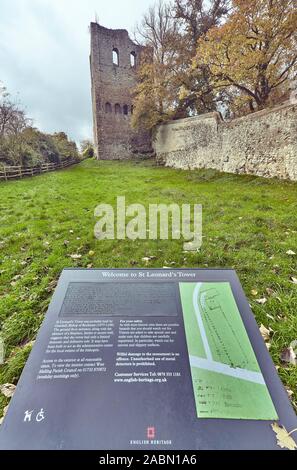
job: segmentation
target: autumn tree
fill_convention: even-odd
[[[198,46],[193,68],[198,69],[202,66],[207,67],[211,81],[212,90],[222,90],[233,93],[236,107],[248,106],[250,111],[264,108],[273,94],[279,93],[288,86],[289,79],[293,77],[296,72],[297,56],[297,13],[295,0],[237,0],[233,0],[233,10],[228,20],[224,24],[212,27],[198,42]]]
[[[133,125],[151,128],[160,122],[208,111],[215,108],[215,101],[209,87],[207,67],[203,66],[194,70],[192,66],[192,61],[196,53],[197,39],[213,26],[219,24],[222,19],[228,12],[229,0],[175,0],[170,3],[165,3],[161,0],[149,9],[136,29],[136,39],[141,44],[147,46],[147,50],[144,54],[138,71],[139,85],[135,91]]]
[[[191,65],[196,54],[197,45],[199,38],[203,37],[212,27],[222,24],[228,16],[231,6],[231,0],[174,0],[173,7],[173,14],[179,23],[181,33],[179,39],[180,50],[179,54],[183,63],[183,72],[179,77],[181,85],[178,103],[177,117],[183,114],[187,115],[189,112],[195,114],[208,112],[216,109],[219,96],[213,91],[209,77],[209,72],[208,67],[203,64],[197,65],[194,69]]]
[[[95,155],[94,145],[92,141],[88,139],[85,139],[80,142],[80,146],[81,154],[83,157],[84,158],[93,158]]]
[[[197,42],[200,37],[207,33],[208,30],[214,26],[220,25],[229,12],[231,7],[231,0],[214,0],[210,1],[200,0],[174,0],[173,7],[173,15],[179,22],[183,31],[183,37],[186,47],[189,51],[190,61],[195,55],[197,46]]]
[[[142,45],[146,46],[142,54],[141,61],[138,71],[138,75],[139,83],[135,91],[134,106],[132,121],[133,125],[147,128],[151,128],[158,123],[171,118],[174,114],[175,102],[177,96],[175,79],[178,56],[178,52],[177,41],[179,34],[177,21],[173,17],[170,5],[161,0],[150,8],[143,16],[141,23],[136,28],[136,41]]]
[[[4,136],[10,135],[14,135],[22,131],[30,122],[25,113],[18,102],[12,100],[10,96],[5,87],[0,85],[0,138],[4,138]]]
[[[19,164],[19,156],[22,149],[23,142],[22,133],[27,126],[31,124],[31,120],[26,115],[25,111],[17,101],[13,100],[2,83],[0,83],[0,160],[10,162],[14,164]]]
[[[80,159],[75,142],[70,141],[65,133],[61,132],[51,135],[43,133],[32,126],[32,120],[28,118],[25,111],[19,102],[13,99],[0,81],[0,165],[15,165],[32,166],[40,164],[44,162],[58,162],[71,158]]]

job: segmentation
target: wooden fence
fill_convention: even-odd
[[[66,160],[60,163],[45,163],[39,166],[30,167],[16,166],[12,166],[0,167],[0,180],[19,179],[28,176],[32,176],[36,175],[65,168],[72,165],[79,163],[80,161],[72,159],[74,160]]]

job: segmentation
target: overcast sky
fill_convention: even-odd
[[[92,137],[91,92],[89,65],[89,40],[88,24],[95,19],[96,12],[101,25],[112,28],[124,28],[131,32],[135,24],[153,0],[0,0],[0,78],[13,96],[19,93],[19,98],[25,107],[29,116],[34,119],[34,125],[46,132],[65,131],[72,139],[79,141],[84,138]]]

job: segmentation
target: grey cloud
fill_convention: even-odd
[[[65,131],[73,139],[77,141],[92,136],[91,91],[89,68],[89,41],[88,26],[98,12],[100,23],[110,28],[124,28],[131,30],[149,4],[149,0],[109,0],[109,2],[98,0],[15,0],[0,0],[0,78],[13,95],[19,94],[19,98],[25,107],[29,116],[33,118],[35,125],[45,132]]]

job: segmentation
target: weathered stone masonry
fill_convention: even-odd
[[[297,105],[287,103],[281,106],[251,114],[245,117],[239,118],[229,122],[224,122],[219,113],[211,113],[200,116],[178,120],[159,126],[156,133],[155,148],[158,161],[170,167],[185,169],[204,168],[210,168],[226,172],[244,174],[252,174],[265,177],[274,177],[297,180]]]
[[[97,158],[110,160],[132,158],[135,154],[151,152],[151,137],[148,132],[134,131],[130,124],[132,111],[132,94],[137,82],[136,70],[143,48],[135,44],[130,38],[126,30],[116,30],[108,29],[96,23],[91,23],[91,50],[90,61],[92,88],[94,138]]]

